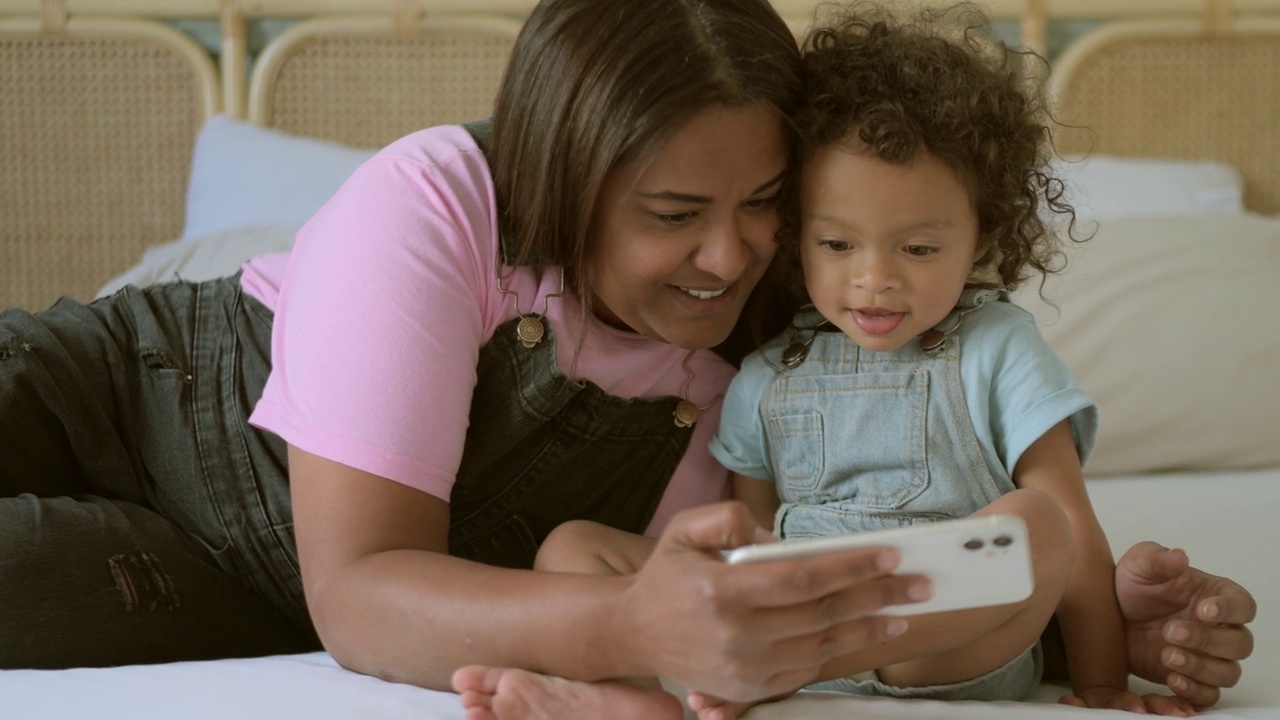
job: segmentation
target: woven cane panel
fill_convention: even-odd
[[[0,306],[42,309],[64,294],[87,300],[106,280],[138,261],[146,246],[178,237],[183,223],[183,202],[193,141],[203,119],[200,87],[188,63],[168,49],[141,41],[84,37],[0,36],[0,155]]]
[[[1094,135],[1076,129],[1062,132],[1062,151],[1182,159],[1215,159],[1241,168],[1246,182],[1246,208],[1266,214],[1280,213],[1280,37],[1241,36],[1221,39],[1195,38],[1132,39],[1104,47],[1083,62],[1061,91],[1060,118],[1065,123],[1086,126]]]
[[[435,125],[471,120],[490,114],[504,67],[515,38],[496,34],[429,33],[407,38],[364,36],[313,38],[288,58],[279,70],[270,102],[270,124],[285,131],[361,147],[378,147],[415,130]]]

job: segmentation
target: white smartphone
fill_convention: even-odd
[[[929,577],[933,584],[934,597],[924,602],[884,607],[879,615],[910,615],[1017,602],[1028,598],[1035,586],[1026,524],[1018,515],[994,514],[977,517],[942,521],[900,528],[839,536],[743,546],[726,553],[728,563],[749,563],[808,556],[856,548],[879,546],[896,548],[902,558],[896,574],[917,574]]]

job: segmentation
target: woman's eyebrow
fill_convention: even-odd
[[[709,197],[673,191],[659,191],[650,193],[636,193],[642,198],[674,201],[678,202],[704,204],[710,203],[713,199]],[[784,170],[752,191],[753,196],[765,191],[781,183],[788,171]]]

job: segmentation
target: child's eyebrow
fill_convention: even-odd
[[[648,199],[667,200],[688,203],[696,203],[705,204],[710,203],[714,200],[709,197],[673,191],[660,191],[651,193],[638,193],[639,196]],[[784,169],[777,175],[756,188],[749,194],[753,196],[759,194],[780,184],[788,171]]]
[[[810,211],[802,213],[803,220],[814,220],[844,227],[852,227],[851,224],[840,218],[823,213]]]
[[[905,225],[897,229],[902,233],[906,233],[924,230],[928,230],[947,229],[955,227],[957,223],[949,219],[939,218],[935,218]]]
[[[954,228],[956,224],[953,220],[945,218],[933,218],[903,225],[894,229],[896,233],[904,234],[924,230],[945,229]],[[803,220],[810,221],[821,221],[848,229],[854,230],[858,229],[857,224],[842,218],[819,212],[809,212],[802,215]]]

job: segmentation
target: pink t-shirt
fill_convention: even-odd
[[[493,183],[486,160],[464,128],[449,126],[420,131],[393,143],[359,168],[300,232],[292,253],[259,257],[244,265],[242,288],[276,312],[272,338],[273,370],[249,421],[307,452],[420,489],[448,501],[462,457],[479,352],[500,325],[518,315],[513,298],[500,292],[497,271],[498,241]],[[559,267],[504,268],[504,287],[517,293],[520,312],[545,312],[557,339],[557,360],[562,373],[595,383],[610,394],[624,398],[681,395],[689,376],[682,366],[688,351],[591,320],[575,366],[573,356],[581,330],[581,306],[572,294],[546,299],[561,289]],[[704,412],[647,532],[656,535],[678,510],[728,497],[727,472],[706,450],[719,424],[720,401]],[[697,351],[688,362],[696,375],[688,398],[703,406],[725,390],[735,370],[709,351]]]

